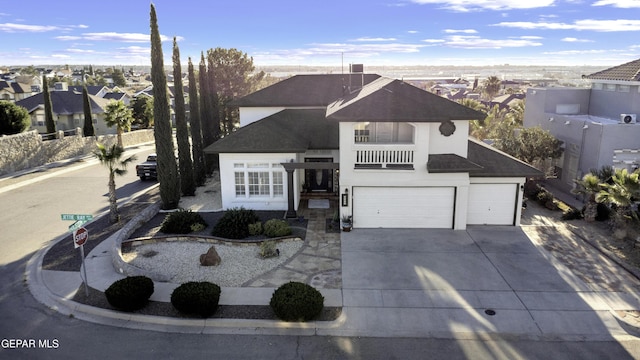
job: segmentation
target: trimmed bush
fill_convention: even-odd
[[[277,219],[272,219],[265,222],[264,227],[264,234],[269,237],[280,237],[284,236],[291,235],[292,231],[289,225],[285,220]]]
[[[283,321],[306,321],[311,320],[320,314],[323,308],[324,298],[319,291],[307,284],[292,281],[279,287],[274,292],[270,301],[270,305],[276,315]]]
[[[253,210],[249,210],[242,208],[236,208],[226,211],[222,217],[214,227],[212,234],[214,236],[231,239],[242,239],[249,236],[249,225],[257,222],[260,220]]]
[[[249,224],[248,230],[249,228],[249,234],[250,236],[254,236],[261,235],[263,232],[262,223],[260,222],[255,222],[257,223]]]
[[[109,303],[114,307],[120,310],[129,312],[141,309],[147,304],[148,300],[154,291],[154,284],[152,280],[145,276],[132,276],[116,281],[105,290],[105,294]]]
[[[275,241],[271,240],[272,241],[263,241],[260,245],[260,256],[264,258],[274,257],[275,256],[279,255],[277,250]]]
[[[221,290],[218,285],[210,282],[187,282],[177,287],[171,294],[171,303],[179,312],[186,314],[194,314],[206,318],[214,314],[218,307]]]
[[[193,212],[190,210],[183,210],[181,209],[166,216],[161,226],[160,231],[169,234],[186,234],[191,232],[195,229],[204,229],[207,225],[204,219],[197,213]]]

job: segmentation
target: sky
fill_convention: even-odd
[[[176,36],[183,64],[190,56],[197,65],[202,51],[218,47],[238,49],[252,57],[256,66],[287,65],[338,66],[351,63],[380,66],[502,65],[573,65],[614,66],[640,58],[640,0],[271,0],[155,0],[166,65],[171,65],[172,41]],[[0,0],[0,66],[31,65],[150,65],[149,20],[150,2],[141,0],[80,1],[70,0]]]

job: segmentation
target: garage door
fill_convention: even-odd
[[[455,189],[451,187],[400,187],[396,188],[386,187],[355,187],[353,191],[353,228],[453,228]]]
[[[467,224],[508,225],[514,225],[518,185],[516,184],[471,184],[469,191],[468,213],[467,218]]]

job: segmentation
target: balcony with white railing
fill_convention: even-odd
[[[379,145],[357,146],[355,152],[354,167],[357,169],[414,169],[414,145],[393,144],[395,145]]]

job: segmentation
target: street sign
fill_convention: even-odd
[[[83,227],[79,227],[78,229],[74,230],[73,235],[74,244],[75,248],[81,247],[81,246],[85,244],[88,239],[88,233],[87,229]]]
[[[78,220],[79,221],[76,221],[71,225],[67,228],[71,231],[75,230],[81,227],[85,222],[86,221],[82,221]]]
[[[61,214],[61,220],[72,221],[89,221],[93,219],[93,215],[85,214]]]

